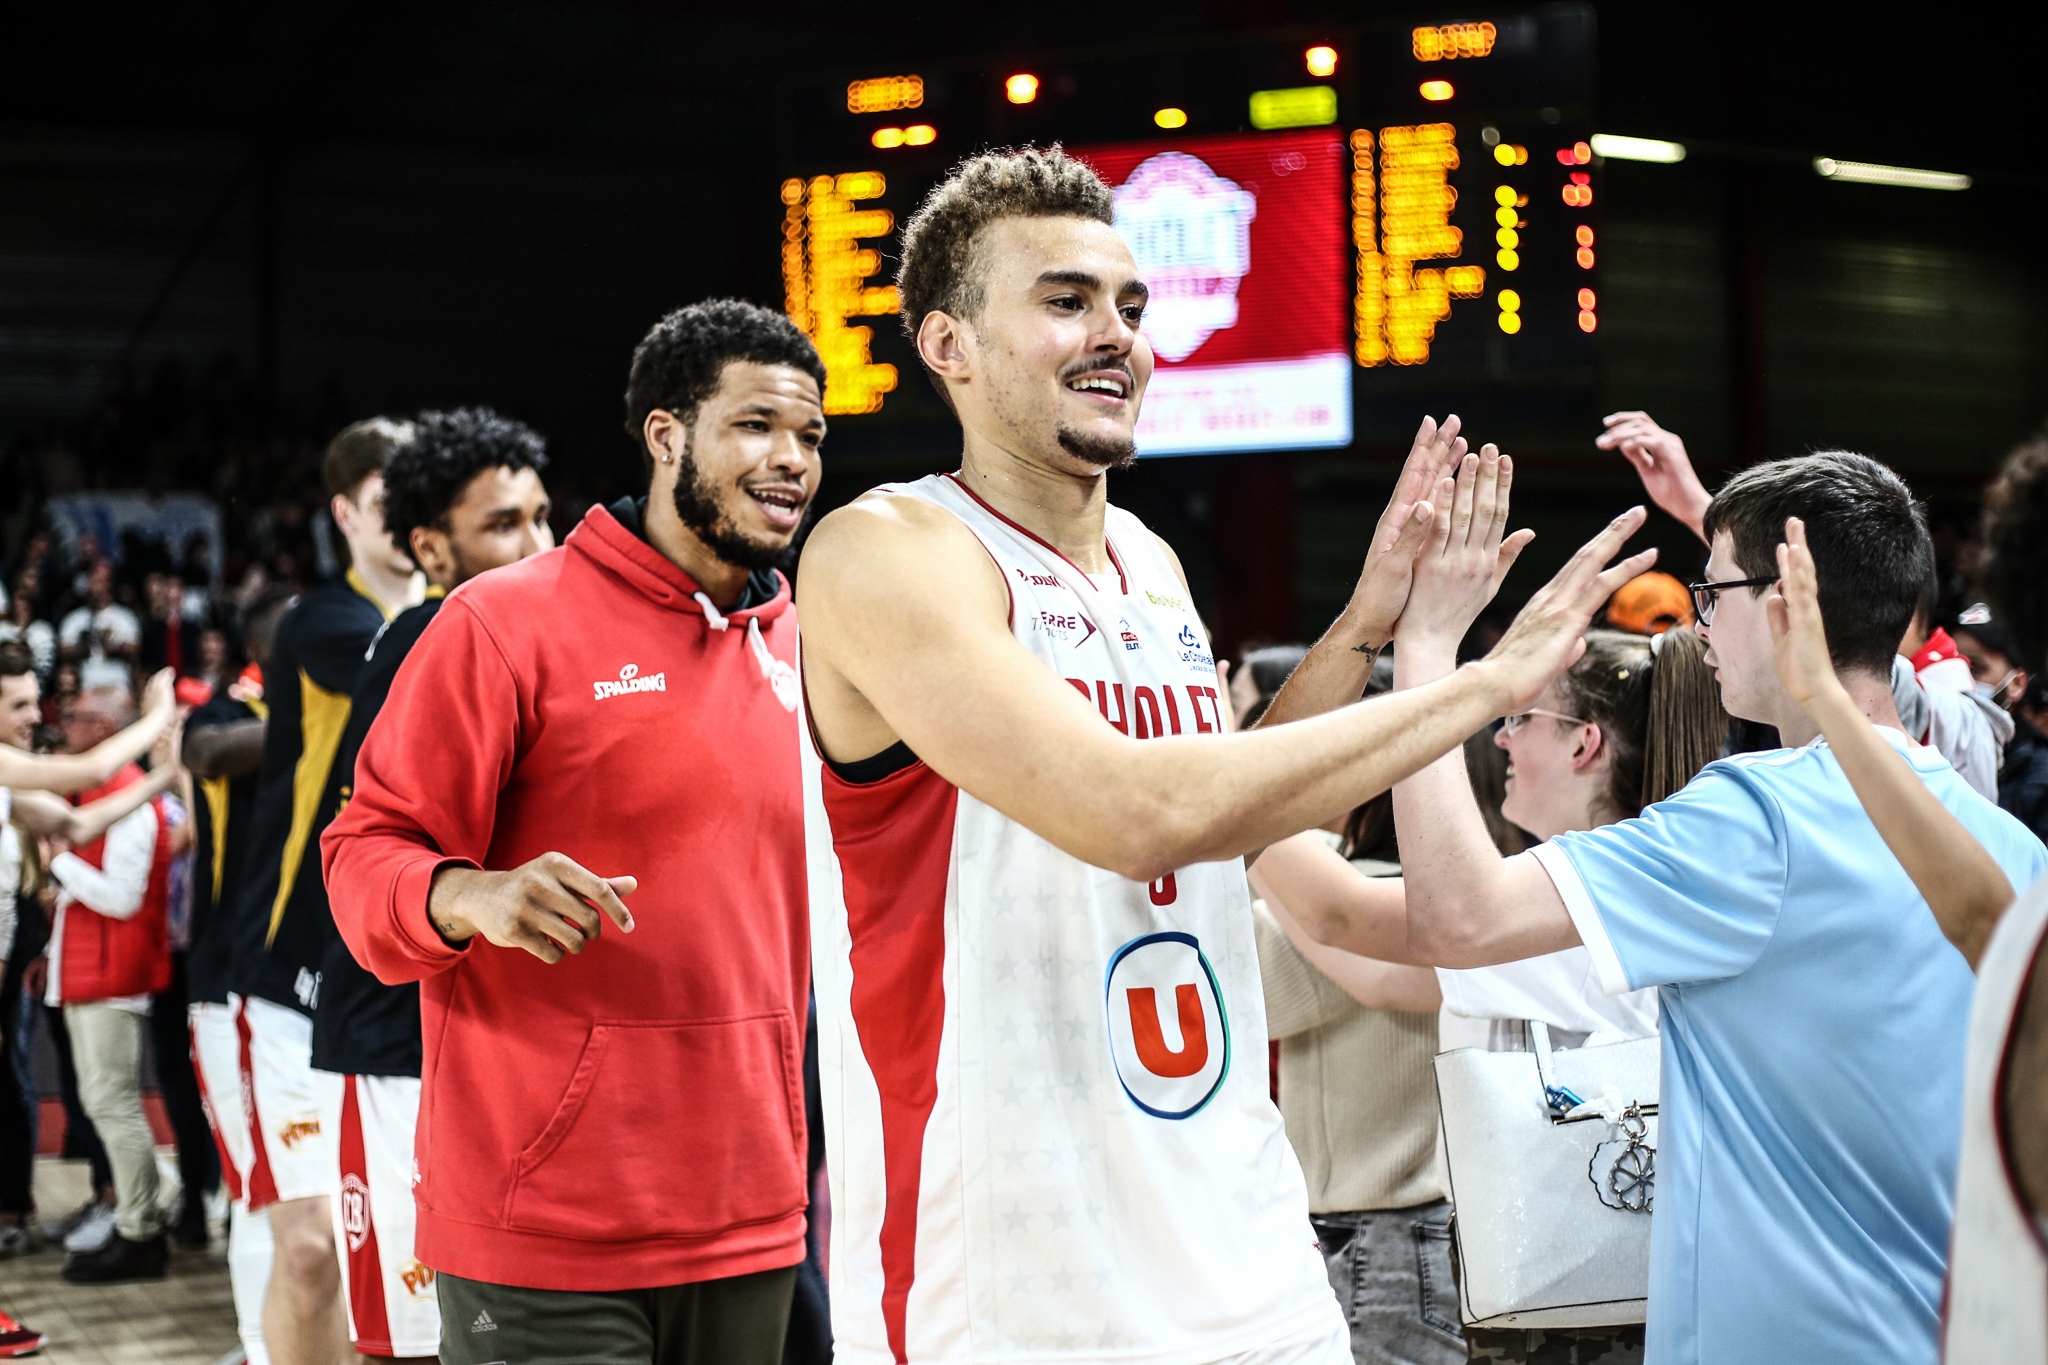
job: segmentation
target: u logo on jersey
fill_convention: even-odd
[[[1228,1072],[1231,1046],[1227,1016],[1215,975],[1195,936],[1178,931],[1148,934],[1123,945],[1112,958],[1106,974],[1106,1018],[1112,1062],[1127,1096],[1145,1113],[1165,1119],[1184,1119],[1198,1112],[1215,1096]]]

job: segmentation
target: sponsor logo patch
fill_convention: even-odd
[[[416,1259],[409,1259],[399,1274],[409,1295],[416,1299],[425,1298],[432,1294],[436,1273]]]
[[[360,1176],[352,1172],[343,1176],[338,1197],[341,1220],[350,1251],[355,1252],[362,1250],[370,1229],[369,1194],[367,1186]]]
[[[1216,976],[1194,935],[1176,931],[1147,934],[1123,945],[1112,958],[1106,974],[1106,1020],[1112,1063],[1128,1098],[1146,1114],[1172,1121],[1197,1114],[1217,1093],[1229,1070],[1231,1046],[1227,1015]],[[1175,898],[1170,877],[1151,888],[1155,905]]]
[[[599,680],[593,683],[595,700],[600,701],[632,693],[655,692],[667,692],[665,671],[652,674],[641,674],[637,664],[623,665],[617,680]]]
[[[321,1125],[317,1118],[309,1119],[302,1118],[288,1121],[278,1129],[278,1139],[288,1149],[293,1149],[302,1141],[316,1137],[321,1133]]]

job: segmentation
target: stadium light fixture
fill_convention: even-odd
[[[1422,82],[1419,88],[1419,93],[1424,100],[1435,102],[1449,101],[1454,96],[1454,87],[1450,81],[1437,79]]]
[[[1304,55],[1306,71],[1312,76],[1326,79],[1335,73],[1338,63],[1338,54],[1334,48],[1326,45],[1317,45],[1307,49]]]
[[[1010,103],[1019,105],[1033,103],[1038,95],[1040,84],[1039,78],[1029,73],[1017,73],[1008,77],[1005,83],[1005,94]]]
[[[1249,97],[1249,116],[1253,127],[1262,130],[1322,126],[1337,122],[1338,102],[1336,91],[1331,86],[1310,86],[1277,90],[1255,91]]]
[[[1156,111],[1154,115],[1154,124],[1163,129],[1180,129],[1188,123],[1188,117],[1184,110],[1176,107],[1166,107]]]
[[[1966,174],[1817,157],[1813,163],[1815,169],[1823,178],[1851,182],[1950,191],[1959,191],[1971,187],[1972,177]]]
[[[1595,133],[1590,137],[1590,148],[1593,153],[1607,159],[1639,161],[1669,164],[1681,162],[1686,158],[1687,152],[1683,144],[1677,142],[1613,134]]]

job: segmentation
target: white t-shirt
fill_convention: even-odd
[[[1474,969],[1436,969],[1443,1000],[1439,1031],[1441,1049],[1476,1047],[1507,1051],[1507,1033],[1494,1024],[1537,1020],[1566,1035],[1577,1035],[1577,1045],[1598,1045],[1657,1035],[1659,1019],[1657,991],[1648,989],[1607,996],[1590,952],[1581,946],[1518,961]]]

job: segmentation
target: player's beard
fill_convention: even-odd
[[[1085,434],[1062,426],[1055,434],[1061,448],[1074,457],[1107,470],[1118,470],[1130,467],[1137,457],[1134,438],[1129,435],[1106,437]]]
[[[796,532],[787,542],[775,543],[750,538],[735,527],[713,489],[703,478],[691,452],[686,448],[679,457],[678,477],[673,492],[673,504],[681,522],[722,561],[754,572],[776,568],[787,569],[793,561],[794,550],[808,526],[812,504],[807,504]]]

